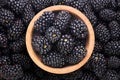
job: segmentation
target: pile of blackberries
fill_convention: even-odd
[[[45,80],[120,80],[120,0],[0,0],[0,80],[40,80],[38,79]],[[93,54],[87,63],[79,70],[72,73],[61,75],[52,74],[44,71],[37,67],[32,61],[28,55],[28,53],[26,49],[25,40],[25,36],[27,28],[29,23],[36,14],[40,11],[45,8],[54,5],[66,5],[71,6],[83,12],[90,21],[91,22],[94,29],[96,39],[95,46],[93,53]],[[63,29],[67,27],[62,26],[61,19],[63,18],[58,19],[54,19],[56,23],[55,22],[56,27],[52,26],[53,30],[49,29],[47,25],[48,25],[52,23],[52,17],[56,16],[51,14],[52,12],[48,12],[50,13],[45,13],[45,17],[46,16],[49,23],[45,24],[42,22],[44,18],[38,19],[43,23],[36,22],[36,26],[37,25],[41,25],[46,27],[35,27],[39,29],[41,34],[43,32],[42,36],[45,34],[48,34],[46,35],[51,41],[51,43],[54,44],[58,41],[60,40],[63,45],[65,37],[65,41],[72,40],[68,33],[66,36],[66,31]],[[53,47],[49,46],[49,42],[47,43],[47,40],[40,36],[33,36],[37,39],[41,38],[40,39],[42,43],[43,42],[48,44],[43,47],[47,49],[43,51],[43,52],[52,51],[56,50],[57,47]],[[54,36],[58,35],[62,35],[64,33],[63,37],[59,36],[57,36],[57,38],[52,39],[50,36],[52,35],[51,32],[57,32]],[[74,45],[76,45],[75,51],[78,47],[82,48],[81,46],[77,46],[77,44],[82,44],[85,46],[83,41],[80,42],[76,44],[79,41],[75,41]],[[66,50],[63,50],[64,47],[59,46],[61,47],[59,47],[62,53],[66,53]],[[76,30],[71,26],[73,30],[74,36],[78,35]],[[71,19],[68,15],[64,15],[65,20],[70,18],[71,21]],[[69,23],[63,21],[64,25],[69,24]],[[53,52],[48,55],[53,55],[57,52]],[[57,55],[58,60],[60,56],[61,55]],[[45,56],[51,59],[50,56]],[[79,22],[80,21],[75,21],[75,23]],[[47,16],[47,14],[50,14],[50,16]],[[63,60],[61,59],[60,59],[61,62]],[[56,22],[60,22],[59,24]],[[46,33],[44,33],[44,31],[45,30]],[[81,37],[80,34],[79,37]],[[59,39],[61,38],[62,40]],[[74,58],[70,59],[71,60]],[[49,64],[51,63],[46,63]]]

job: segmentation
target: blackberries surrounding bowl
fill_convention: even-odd
[[[26,39],[26,45],[30,56],[35,63],[37,65],[44,70],[50,72],[50,73],[61,74],[69,73],[79,69],[80,68],[87,62],[91,55],[93,51],[95,39],[94,37],[94,33],[93,28],[90,22],[85,15],[76,9],[69,6],[59,5],[55,6],[52,6],[45,9],[39,12],[31,21],[27,30]],[[75,46],[77,47],[73,47],[74,42],[77,42],[79,41],[79,39],[75,39],[75,41],[72,39],[71,35],[66,34],[65,27],[64,27],[67,22],[67,21],[65,20],[70,19],[70,16],[67,14],[69,13],[75,16],[76,16],[77,19],[72,21],[74,22],[72,24],[71,22],[70,28],[72,28],[71,34],[72,32],[76,38],[83,38],[81,39],[87,38],[86,44],[85,45],[85,49],[83,46],[77,45]],[[74,48],[73,52],[69,56],[68,60],[65,61],[73,65],[62,66],[65,65],[63,57],[55,52],[53,52],[55,50],[52,49],[56,49],[56,46],[52,47],[51,46],[49,42],[49,40],[52,44],[56,45],[56,41],[58,46],[59,45],[57,48],[60,52],[61,53],[66,54],[68,57],[68,53]],[[58,17],[60,16],[64,16],[60,18],[66,18],[62,20],[64,21],[57,19],[57,16],[55,20],[55,25],[52,21],[52,19],[54,19],[52,11],[62,11],[58,13]],[[79,23],[83,26],[87,26],[86,27],[80,28],[80,34],[78,30],[76,30],[77,26]],[[48,24],[50,24],[53,23],[57,28],[54,27],[48,28]],[[77,54],[83,51],[84,55],[81,59],[81,55],[79,55]],[[86,32],[88,31],[88,33],[89,34],[85,33],[82,34],[81,31]],[[51,31],[55,33],[56,34],[51,35]],[[45,37],[39,36],[37,35],[44,35],[45,33]],[[38,48],[41,46],[45,49],[43,50],[42,48]],[[47,53],[51,50],[53,50],[53,51],[49,53]],[[51,38],[51,36],[55,37],[57,38]],[[46,23],[44,23],[45,20],[43,19],[46,19]],[[60,36],[56,36],[59,35],[61,35],[61,38],[60,40]],[[44,27],[38,27],[40,26],[46,26]],[[71,30],[67,30],[69,34],[69,32]],[[77,57],[80,56],[78,59],[75,57]],[[41,16],[46,16],[44,17],[39,17]],[[62,23],[60,25],[60,22],[64,22]],[[47,45],[42,45],[45,43]],[[78,55],[78,56],[75,56],[75,54]],[[62,36],[61,34],[65,34],[63,35]],[[54,13],[57,14],[57,13],[58,12]],[[59,23],[59,24],[57,23],[58,21]],[[88,30],[87,31],[83,31],[86,30]],[[39,33],[36,32],[38,31]],[[70,43],[65,43],[68,42]],[[80,44],[82,43],[77,43]],[[51,61],[53,62],[48,62]],[[47,61],[46,59],[47,57]],[[62,15],[63,14],[65,15]],[[72,19],[74,18],[71,18]],[[85,29],[86,28],[88,29]],[[62,30],[62,33],[61,32]],[[59,42],[58,40],[59,39]],[[47,54],[49,55],[46,55]],[[52,57],[54,58],[51,58]],[[79,60],[80,59],[82,60]],[[52,65],[53,64],[55,65]]]

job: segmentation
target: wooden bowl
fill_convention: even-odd
[[[72,72],[77,70],[83,66],[88,60],[90,58],[94,48],[95,38],[93,28],[89,20],[88,19],[83,13],[76,9],[69,6],[62,5],[58,5],[56,6],[52,6],[42,10],[43,11],[41,11],[33,18],[28,27],[26,35],[26,44],[28,52],[31,58],[37,66],[48,72],[56,74],[64,74]],[[74,15],[75,15],[83,21],[86,25],[88,29],[88,39],[86,45],[87,53],[85,57],[82,61],[75,65],[65,67],[61,68],[53,68],[43,64],[41,61],[41,60],[38,55],[37,55],[33,49],[32,44],[32,34],[34,26],[35,21],[41,16],[42,16],[42,14],[46,11],[62,11],[60,10],[65,10],[73,14]]]

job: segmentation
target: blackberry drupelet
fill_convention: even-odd
[[[3,25],[7,27],[9,27],[13,21],[15,17],[13,13],[10,11],[2,8],[1,10],[0,8],[0,21],[1,25]]]
[[[42,56],[42,62],[46,65],[51,67],[58,68],[63,67],[65,65],[64,58],[61,54],[54,52],[52,52],[44,56]]]
[[[37,32],[44,33],[46,30],[47,29],[50,27],[53,22],[55,15],[53,12],[44,12],[42,16],[35,22],[35,24],[34,28]]]
[[[109,23],[109,28],[112,41],[113,40],[118,40],[120,36],[120,26],[117,21],[113,21]]]
[[[35,76],[33,75],[35,74],[29,73],[24,73],[24,76],[19,80],[37,80],[37,77]]]
[[[66,25],[68,24],[71,17],[70,13],[67,11],[60,11],[57,16],[56,15],[55,22],[53,24],[55,27],[56,28],[60,30],[61,31],[65,30],[67,27]]]
[[[104,46],[104,50],[107,56],[108,54],[108,56],[112,55],[114,56],[115,55],[120,55],[120,41],[110,41]]]
[[[60,33],[59,29],[57,29],[53,26],[54,27],[49,27],[45,33],[46,38],[51,42],[54,43],[59,40],[61,36],[61,31]]]
[[[12,26],[8,29],[7,30],[7,35],[9,40],[15,40],[19,39],[19,38],[25,31],[26,30],[23,24],[22,20],[19,19],[15,21]]]
[[[0,66],[5,65],[7,65],[11,64],[11,61],[9,57],[7,56],[0,56]]]
[[[68,56],[68,58],[67,62],[70,64],[76,64],[83,60],[86,55],[87,50],[82,46],[75,46],[73,50]]]
[[[7,47],[8,43],[8,40],[6,35],[4,34],[6,33],[0,33],[0,47],[4,47],[3,48]]]
[[[67,54],[71,52],[74,46],[74,39],[70,36],[72,35],[69,35],[65,34],[67,35],[62,35],[62,36],[58,42],[57,47],[60,52],[60,53],[65,54]]]
[[[112,68],[115,69],[119,68],[120,66],[120,59],[119,58],[115,56],[110,56],[112,57],[109,57],[107,61],[108,67],[112,69]]]
[[[105,42],[104,43],[108,42],[110,38],[110,34],[109,31],[106,26],[100,23],[100,24],[97,25],[94,30],[95,30],[95,35],[97,39],[101,42]]]
[[[104,9],[100,11],[99,16],[102,20],[107,21],[111,21],[116,19],[117,13],[115,11],[108,9]]]
[[[21,66],[17,64],[13,65],[5,65],[0,67],[0,71],[1,77],[5,78],[3,79],[12,80],[16,80],[22,77],[23,75],[23,71]]]
[[[14,11],[17,15],[22,14],[25,6],[28,2],[28,0],[9,0],[8,3],[9,8],[10,7],[12,11]]]
[[[32,41],[32,45],[35,51],[40,55],[43,54],[41,55],[46,54],[51,50],[51,44],[48,40],[47,38],[40,36],[33,36]]]
[[[103,77],[103,80],[119,80],[119,78],[117,72],[113,70],[107,70],[107,71]]]
[[[79,38],[80,39],[85,39],[86,38],[88,34],[86,25],[85,24],[82,20],[77,19],[73,21],[70,26],[71,30],[71,31],[75,37]]]

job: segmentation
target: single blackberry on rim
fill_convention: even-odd
[[[72,49],[74,50],[68,55],[68,60],[66,61],[70,64],[76,64],[83,60],[86,55],[87,50],[82,46],[76,46]]]
[[[42,62],[46,65],[52,67],[59,68],[64,66],[65,64],[63,56],[61,54],[54,52],[52,52],[44,56],[42,56]]]
[[[62,35],[62,36],[58,42],[57,47],[60,52],[60,53],[65,54],[67,54],[71,52],[74,46],[74,39],[70,36],[72,35],[69,35],[65,34],[67,35]]]
[[[24,73],[23,77],[19,80],[37,80],[37,77],[35,76],[33,75],[35,74],[29,73]]]
[[[19,19],[15,21],[12,26],[8,29],[7,30],[7,35],[9,40],[17,40],[25,31],[26,30],[23,24],[22,20]]]
[[[70,26],[71,30],[71,31],[75,37],[79,38],[80,39],[85,39],[87,37],[87,33],[88,35],[86,24],[81,20],[77,19],[73,21]]]
[[[53,22],[55,14],[52,12],[44,12],[42,16],[35,22],[34,29],[39,32],[42,33],[43,33],[47,30],[46,29],[50,27]]]
[[[32,45],[35,51],[40,55],[43,54],[41,55],[46,54],[51,50],[51,45],[47,38],[40,36],[33,36],[32,41]]]
[[[23,77],[23,71],[21,66],[17,64],[13,65],[5,65],[0,67],[0,71],[1,77],[5,78],[3,79],[12,80],[16,80],[22,77]]]
[[[109,68],[103,77],[103,80],[119,80],[119,78],[117,72],[113,70],[109,70]]]
[[[112,57],[109,57],[107,61],[108,67],[112,69],[112,68],[115,69],[119,68],[120,66],[120,59],[119,58],[115,56],[110,56]]]
[[[0,8],[0,23],[5,26],[8,27],[10,26],[14,19],[15,18],[14,14],[10,11],[2,8],[1,10]]]
[[[7,47],[8,43],[8,40],[6,35],[4,34],[6,33],[0,33],[0,47],[4,47],[3,48]]]
[[[17,15],[22,14],[25,6],[28,2],[28,0],[9,0],[8,3],[9,8],[10,7],[12,11],[14,11]]]
[[[120,55],[120,41],[110,41],[104,46],[104,50],[106,54],[106,55],[110,56],[111,55]]]
[[[95,28],[95,35],[97,39],[101,42],[105,42],[104,43],[108,42],[110,38],[110,34],[109,31],[106,26],[100,23],[101,24],[98,24]]]
[[[120,35],[120,26],[117,21],[113,21],[109,23],[109,27],[110,33],[112,40],[116,40],[119,39]]]
[[[62,31],[68,27],[66,26],[68,23],[71,17],[70,13],[67,11],[60,11],[57,16],[56,15],[55,22],[54,21],[53,26],[56,26],[54,27]]]
[[[114,11],[110,9],[104,9],[100,11],[99,16],[99,17],[105,21],[111,21],[116,19],[117,15],[118,14]]]
[[[11,61],[9,57],[7,56],[1,56],[0,59],[0,66],[4,65],[8,65],[11,64]]]
[[[57,29],[53,26],[54,27],[49,27],[45,33],[46,38],[51,42],[54,43],[59,40],[61,36],[61,31],[60,33],[59,29]]]

